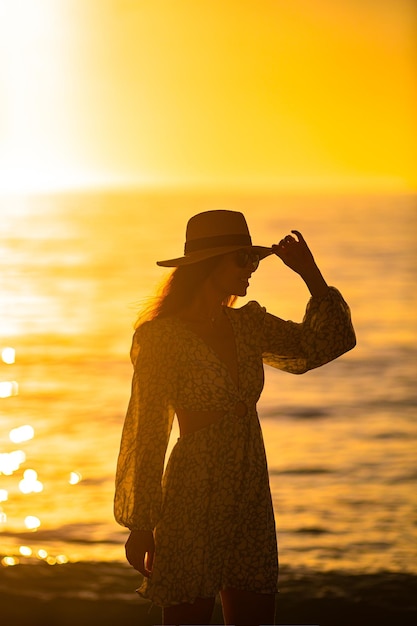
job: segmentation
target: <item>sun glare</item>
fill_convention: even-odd
[[[406,190],[415,189],[415,70],[411,23],[413,19],[410,2],[368,3],[335,3],[330,0],[271,3],[263,0],[256,4],[215,0],[211,3],[167,2],[120,3],[97,0],[0,0],[0,73],[2,77],[2,126],[0,132],[0,193],[132,186],[249,185],[259,187],[328,188]]]
[[[75,108],[72,82],[77,80],[69,47],[73,44],[74,31],[71,31],[71,12],[68,3],[52,0],[0,0],[0,69],[3,84],[2,99],[2,118],[0,161],[0,193],[23,193],[98,186],[111,182],[112,178],[92,163],[84,163],[82,155],[74,153],[83,139],[77,136],[74,115]]]

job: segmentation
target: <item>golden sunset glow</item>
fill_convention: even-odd
[[[342,611],[351,593],[355,610],[369,593],[369,607],[376,598],[374,573],[380,574],[382,607],[385,612],[385,584],[406,590],[415,583],[417,552],[414,500],[415,435],[416,289],[417,96],[415,43],[417,4],[411,0],[0,0],[0,220],[2,261],[0,308],[0,509],[2,600],[11,593],[2,617],[16,620],[16,606],[40,623],[51,616],[32,615],[32,606],[47,607],[46,598],[82,603],[72,614],[81,614],[89,597],[93,623],[112,601],[122,622],[132,618],[119,607],[131,608],[136,586],[125,563],[126,529],[116,525],[112,509],[118,448],[129,397],[132,368],[129,355],[133,326],[138,313],[169,273],[155,262],[182,255],[187,220],[201,210],[228,209],[244,212],[255,245],[272,245],[296,228],[303,233],[326,280],[339,289],[349,304],[358,341],[355,351],[299,377],[265,367],[265,384],[259,407],[284,574],[309,590],[314,578],[321,603],[329,586],[337,592],[333,574],[341,574]],[[252,300],[283,319],[301,322],[310,295],[304,283],[272,254],[250,278],[250,289],[237,308]],[[166,466],[181,434],[175,418],[164,461]],[[311,602],[304,604],[294,586],[295,603],[307,615]],[[412,602],[405,596],[395,600],[400,612]],[[44,572],[61,564],[60,577]]]
[[[2,77],[0,159],[2,191],[144,185],[216,185],[220,186],[371,191],[412,191],[417,188],[416,157],[415,5],[412,0],[294,0],[224,1],[196,2],[192,0],[2,0],[0,7],[0,70]]]

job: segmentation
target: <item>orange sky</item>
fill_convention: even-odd
[[[258,186],[272,188],[389,191],[415,191],[417,187],[417,146],[415,52],[416,4],[411,0],[38,0],[0,0],[0,191],[125,184],[160,184]]]

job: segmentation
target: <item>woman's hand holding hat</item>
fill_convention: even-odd
[[[312,295],[318,297],[325,295],[328,290],[328,286],[316,264],[313,256],[308,246],[301,233],[296,230],[290,231],[297,236],[297,239],[291,235],[285,236],[279,243],[272,246],[272,251],[291,269],[300,275],[306,283]]]
[[[293,230],[291,232],[297,235],[298,240],[289,234],[281,240],[278,244],[272,246],[273,253],[277,255],[284,263],[294,271],[303,276],[303,273],[308,272],[315,264],[314,258],[303,237],[299,231]]]

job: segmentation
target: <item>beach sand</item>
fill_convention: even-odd
[[[70,563],[62,565],[49,565],[44,562],[35,562],[0,568],[0,611],[2,624],[15,624],[19,626],[119,626],[153,626],[161,623],[161,610],[142,599],[133,591],[139,586],[140,578],[128,565],[105,563]],[[417,575],[393,573],[350,575],[335,573],[294,572],[284,568],[280,575],[281,589],[277,602],[277,624],[295,624],[327,626],[406,626],[417,623]],[[217,603],[211,624],[223,624],[221,605]]]

